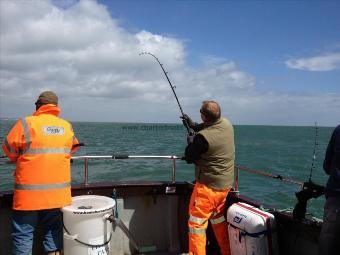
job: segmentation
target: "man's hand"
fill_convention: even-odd
[[[194,122],[192,120],[187,114],[182,114],[184,115],[179,118],[181,118],[184,125],[184,126],[188,125],[190,128],[194,128],[197,124]]]

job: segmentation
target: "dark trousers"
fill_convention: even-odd
[[[324,212],[323,223],[319,241],[319,255],[336,255],[340,254],[340,197],[329,197],[326,201],[324,208]]]

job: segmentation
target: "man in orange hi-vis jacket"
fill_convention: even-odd
[[[195,164],[195,177],[196,183],[191,198],[189,206],[189,219],[188,223],[189,231],[189,254],[194,255],[206,255],[206,230],[209,219],[211,223],[222,255],[229,255],[230,251],[226,220],[224,216],[225,202],[227,196],[233,185],[234,179],[234,163],[235,153],[233,128],[230,122],[226,119],[221,117],[221,113],[220,106],[215,101],[204,101],[200,110],[201,116],[203,123],[199,124],[194,123],[187,115],[182,116],[185,122],[198,133],[189,139],[185,152],[185,158],[187,162]]]
[[[58,97],[53,91],[46,91],[41,93],[35,104],[36,110],[33,115],[19,120],[10,131],[2,146],[2,148],[9,160],[16,163],[12,219],[12,236],[13,244],[12,255],[18,255],[31,254],[33,239],[33,234],[38,222],[42,223],[44,231],[44,237],[43,246],[47,254],[60,254],[62,247],[62,215],[59,208],[63,207],[71,203],[71,181],[70,164],[71,152],[75,152],[78,142],[74,135],[72,127],[70,123],[58,117],[60,110],[58,106]]]

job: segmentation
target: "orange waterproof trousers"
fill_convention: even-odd
[[[227,229],[227,224],[224,215],[225,201],[230,189],[222,190],[214,190],[200,183],[196,182],[190,201],[189,208],[189,219],[188,223],[189,231],[189,255],[206,255],[206,229],[208,225],[208,220],[210,220],[221,251],[221,255],[230,255],[229,239]]]

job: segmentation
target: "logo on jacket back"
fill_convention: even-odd
[[[44,126],[43,129],[44,134],[47,135],[64,135],[65,131],[64,132],[64,127],[52,126]]]

